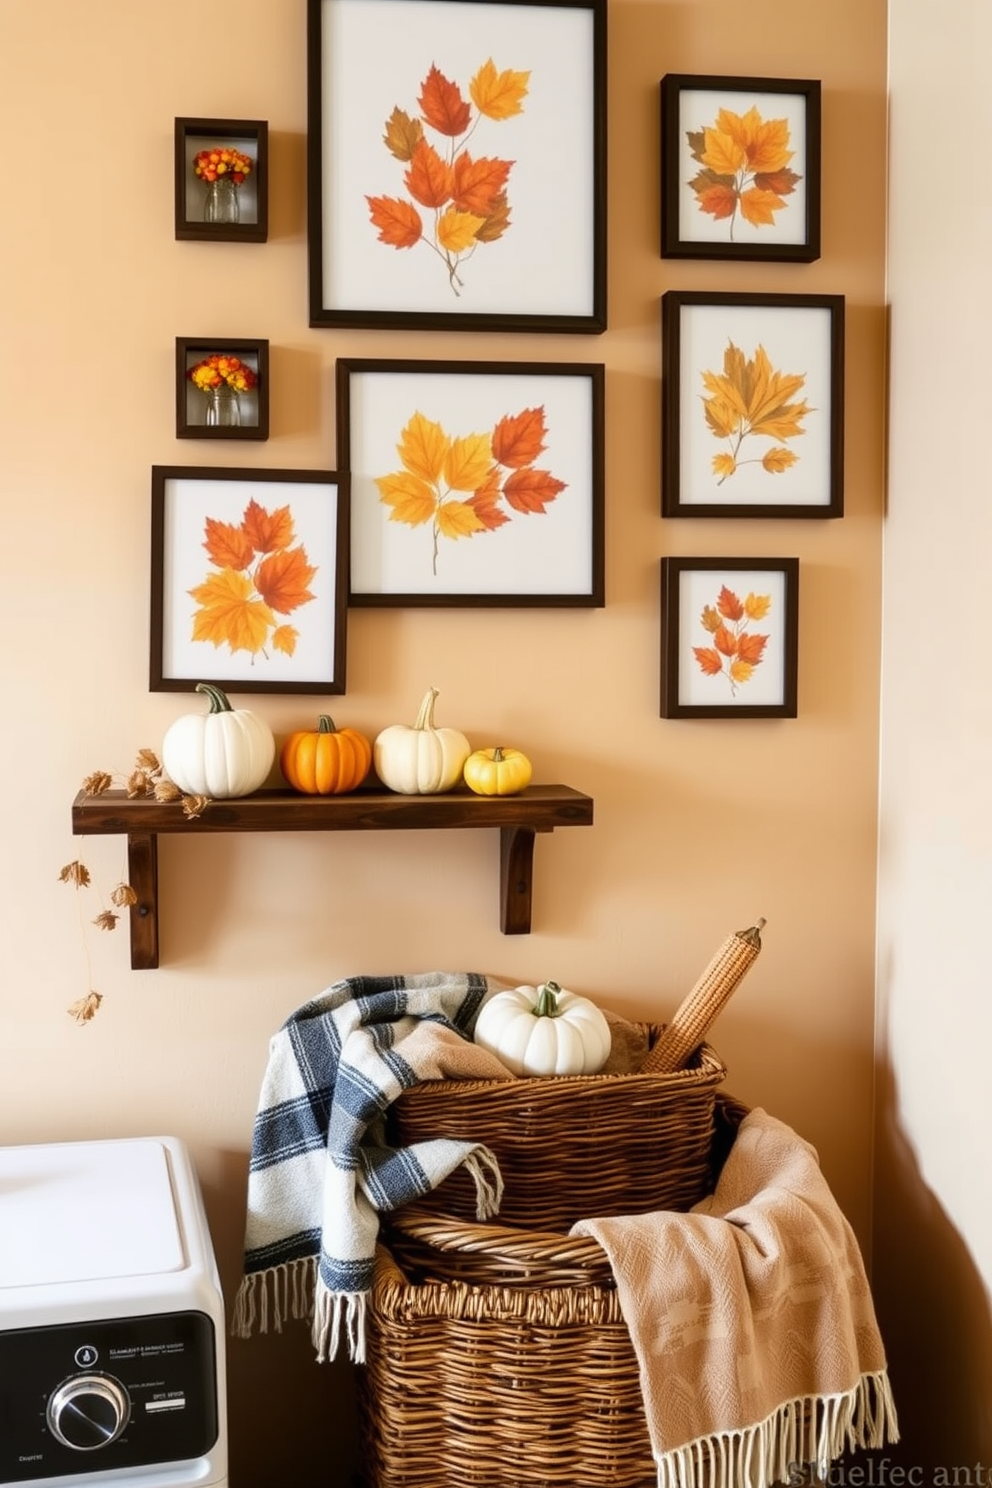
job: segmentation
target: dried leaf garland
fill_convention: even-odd
[[[185,817],[192,820],[199,817],[210,803],[210,798],[201,795],[187,796],[172,782],[162,778],[162,766],[155,752],[146,747],[138,751],[132,770],[125,776],[116,776],[104,770],[93,771],[83,779],[82,789],[88,796],[101,796],[114,787],[115,777],[121,784],[128,799],[153,799],[164,804],[181,803]],[[123,880],[116,884],[109,896],[113,909],[104,908],[90,922],[101,931],[113,931],[119,923],[120,915],[114,911],[128,909],[138,902],[138,896],[130,884]],[[91,990],[85,996],[73,1002],[66,1011],[78,1024],[83,1025],[95,1018],[103,999],[102,994]],[[90,872],[81,860],[75,859],[63,866],[59,874],[60,882],[71,884],[77,889],[90,887],[92,883]],[[85,929],[80,918],[84,952],[89,960]]]

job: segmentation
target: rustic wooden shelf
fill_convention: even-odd
[[[163,832],[193,837],[204,833],[363,830],[500,829],[500,927],[504,934],[529,934],[531,927],[534,841],[537,833],[561,827],[593,824],[593,798],[565,785],[531,785],[516,796],[480,797],[464,788],[434,796],[404,796],[375,787],[340,796],[305,796],[286,789],[264,790],[235,800],[211,801],[199,818],[187,819],[179,803],[165,804],[146,798],[129,799],[123,791],[109,791],[96,797],[80,791],[72,804],[72,830],[75,835],[127,835],[128,879],[138,898],[130,910],[131,964],[133,969],[153,969],[159,965],[158,873],[157,838]]]

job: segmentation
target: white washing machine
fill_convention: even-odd
[[[7,1488],[62,1488],[96,1482],[124,1488],[228,1488],[223,1298],[196,1174],[184,1145],[174,1137],[0,1147],[0,1483]]]

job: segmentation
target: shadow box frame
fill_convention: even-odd
[[[346,686],[348,475],[334,470],[225,468],[201,466],[152,466],[151,479],[150,650],[149,691],[158,692],[193,691],[198,682],[209,681],[227,691],[266,694],[341,694]]]
[[[268,122],[263,120],[219,119],[200,117],[176,117],[174,128],[175,212],[175,236],[177,240],[264,243],[268,235]],[[192,159],[198,148],[208,148],[215,143],[245,146],[254,151],[253,177],[254,219],[236,223],[208,223],[190,211],[191,203],[202,187],[193,174]]]
[[[662,465],[661,515],[668,518],[840,519],[844,512],[845,296],[834,294],[764,294],[672,290],[661,296],[662,377],[661,382]],[[779,376],[782,402],[762,406],[754,377]],[[730,459],[733,469],[720,475],[715,460]],[[737,373],[731,360],[734,347],[744,356]],[[744,438],[760,440],[738,459]],[[753,403],[754,430],[742,428]],[[723,390],[735,377],[740,386],[729,388],[729,404]],[[812,414],[812,426],[799,427]],[[739,486],[726,485],[739,476]],[[790,445],[799,436],[798,450]]]
[[[176,438],[181,439],[212,439],[263,441],[269,438],[269,343],[266,339],[193,337],[176,337]],[[253,423],[217,426],[200,423],[189,412],[197,406],[192,400],[204,397],[191,387],[189,372],[203,358],[216,354],[231,354],[243,359],[256,376],[256,385],[249,397],[255,418]]]
[[[315,327],[598,334],[607,329],[607,0],[435,0],[411,0],[390,10],[389,26],[405,28],[406,41],[391,34],[388,57],[377,42],[383,22],[375,0],[307,0],[309,325]],[[437,30],[439,8],[445,13],[443,44],[418,45],[428,23]],[[475,102],[477,78],[491,68],[486,116]],[[506,79],[525,79],[525,94],[504,103]],[[541,108],[526,109],[543,67]],[[542,182],[556,182],[543,212]],[[471,154],[457,140],[470,129],[473,135]],[[486,175],[508,166],[501,180]]]
[[[752,558],[666,557],[661,560],[660,716],[668,719],[795,718],[798,714],[799,559],[795,558]],[[733,677],[733,664],[751,667],[749,675]],[[755,681],[759,686],[738,701],[738,688],[748,688]],[[772,586],[770,595],[756,594],[754,584]],[[744,589],[743,578],[752,581],[744,598],[737,592]],[[756,623],[770,628],[757,632],[748,628]],[[772,662],[770,671],[759,671]]]
[[[351,607],[597,608],[605,605],[605,368],[602,364],[339,358],[336,365],[337,467],[350,473],[350,603]],[[557,562],[556,584],[547,588],[548,573]],[[442,587],[432,584],[440,571]]]
[[[681,259],[740,260],[810,263],[821,257],[821,209],[822,89],[820,80],[680,74],[667,74],[661,81],[661,257]],[[715,129],[721,107],[741,118],[760,102],[764,109],[781,108],[784,120],[763,119],[765,125],[778,122],[790,126],[788,137],[742,138]],[[734,241],[731,234],[738,223],[742,186],[754,204],[753,215],[766,220],[740,224],[740,230],[750,234],[746,241]],[[769,169],[755,171],[751,162],[762,164],[758,151],[763,148]],[[798,131],[801,148],[791,152],[788,147]],[[698,108],[691,112],[693,95],[699,95]],[[704,192],[712,209],[703,210]],[[791,199],[800,186],[798,204]]]

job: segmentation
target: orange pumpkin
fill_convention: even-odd
[[[325,795],[346,793],[357,788],[368,775],[372,758],[372,745],[362,734],[348,727],[337,729],[329,715],[319,715],[317,730],[296,731],[287,738],[280,752],[280,768],[288,783],[301,793]]]

